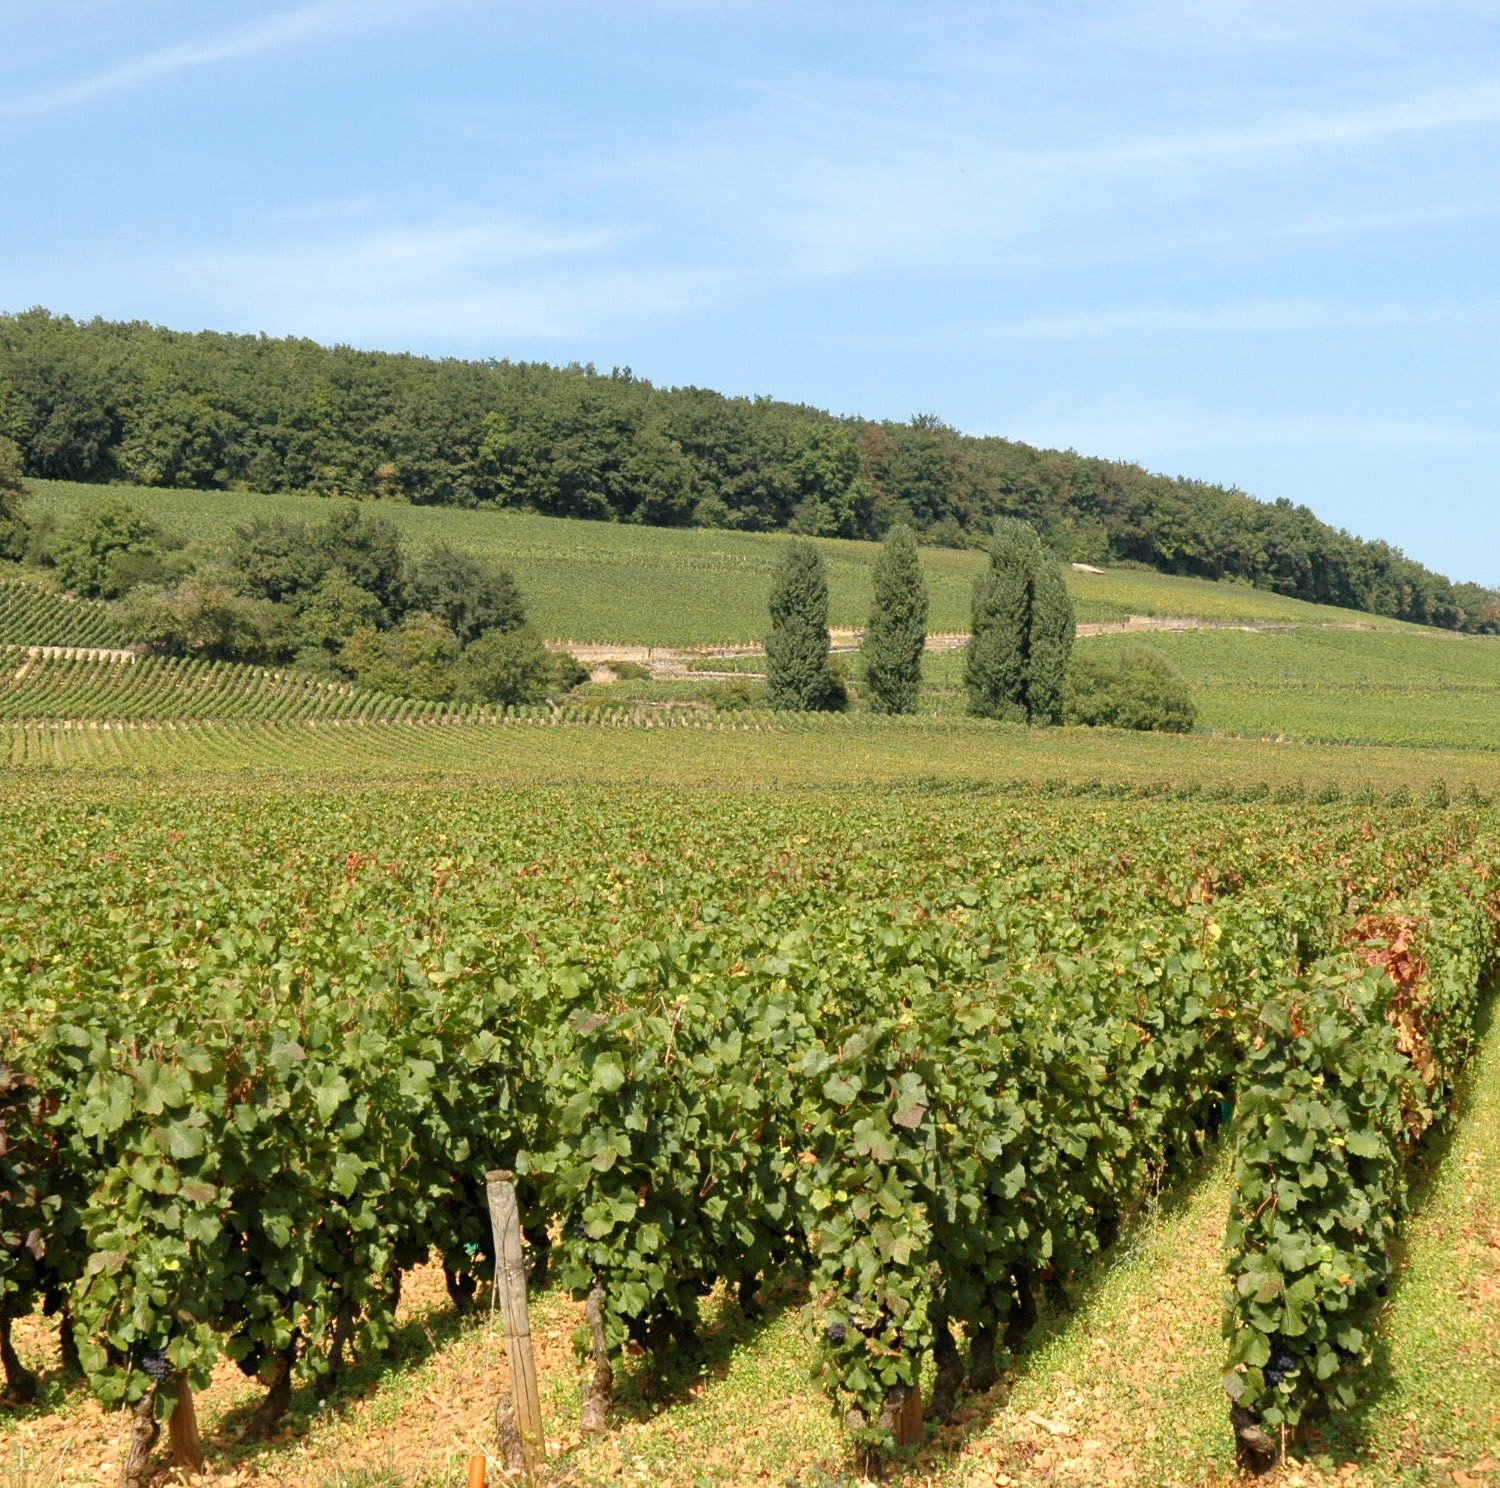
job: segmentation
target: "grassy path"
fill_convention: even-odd
[[[1228,1200],[1228,1157],[1222,1153],[1203,1177],[1174,1195],[1123,1239],[1119,1254],[1100,1273],[1075,1309],[1045,1320],[1008,1378],[1009,1399],[974,1404],[967,1435],[936,1480],[968,1488],[1002,1484],[1116,1485],[1225,1482],[1233,1477],[1233,1455],[1218,1381],[1221,1363],[1219,1324],[1223,1290],[1222,1236]]]

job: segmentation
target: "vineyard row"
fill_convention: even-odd
[[[694,1334],[701,1298],[724,1285],[750,1306],[766,1277],[789,1270],[806,1278],[808,1330],[822,1380],[862,1451],[890,1449],[929,1356],[937,1365],[932,1414],[993,1381],[997,1361],[1150,1195],[1190,1168],[1232,1107],[1236,1161],[1226,1382],[1241,1443],[1253,1455],[1317,1401],[1343,1402],[1366,1357],[1411,1146],[1447,1109],[1493,958],[1489,816],[1440,810],[1393,813],[1377,832],[1349,806],[1287,831],[1285,813],[1156,805],[1119,824],[1095,808],[873,807],[862,827],[799,810],[656,799],[640,808],[514,795],[482,819],[447,796],[441,830],[413,831],[396,800],[248,801],[113,804],[78,822],[66,811],[7,829],[24,881],[0,914],[4,1145],[12,1171],[0,1195],[0,1315],[44,1307],[59,1314],[95,1390],[106,1402],[168,1401],[225,1353],[268,1383],[267,1420],[295,1370],[322,1377],[389,1338],[402,1273],[436,1253],[462,1306],[488,1268],[483,1173],[515,1168],[537,1266],[596,1309],[611,1358],[633,1343],[655,1362]]]

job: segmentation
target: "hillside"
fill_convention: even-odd
[[[0,573],[0,645],[114,647],[125,646],[128,641],[105,604],[74,599],[27,580]]]
[[[1495,750],[1500,747],[1500,640],[1419,632],[1378,634],[1327,629],[1299,629],[1285,632],[1215,631],[1154,635],[1142,639],[1106,636],[1087,641],[1089,646],[1149,645],[1187,679],[1199,708],[1199,727],[1250,736],[1284,736],[1344,744],[1379,743]]]
[[[540,516],[510,511],[471,511],[384,502],[370,504],[418,549],[438,542],[507,564],[521,582],[535,627],[551,639],[653,646],[710,646],[756,641],[764,635],[770,574],[786,538],[773,534],[666,528]],[[1390,625],[1396,622],[1297,600],[1239,583],[1216,582],[1129,568],[1067,575],[1080,623],[1119,621],[1130,615],[1296,623],[1328,622]],[[174,535],[211,546],[221,543],[236,525],[264,515],[308,520],[327,513],[329,501],[301,495],[114,487],[106,492],[134,503]],[[857,628],[866,622],[871,598],[871,572],[879,547],[873,542],[818,538],[828,562],[832,625]],[[931,595],[930,629],[936,633],[968,630],[971,584],[985,561],[975,552],[928,547],[922,557]],[[61,518],[107,493],[95,486],[37,480],[29,510]]]
[[[591,367],[443,360],[325,347],[303,340],[172,331],[139,323],[77,322],[38,310],[0,318],[0,434],[15,439],[29,477],[191,488],[297,491],[486,510],[516,509],[611,522],[873,538],[901,520],[934,543],[963,547],[986,533],[999,515],[1031,523],[1060,557],[1106,565],[1130,559],[1177,575],[1244,580],[1277,593],[1450,628],[1500,627],[1500,595],[1438,575],[1382,542],[1359,540],[1286,501],[1256,501],[1241,491],[1001,438],[966,437],[929,414],[901,422],[848,418],[767,398],[730,398],[702,388],[659,388],[625,370],[601,376]]]

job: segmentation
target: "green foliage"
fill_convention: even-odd
[[[234,527],[226,544],[225,565],[245,594],[275,603],[287,602],[318,586],[327,568],[319,544],[313,541],[309,524],[282,516],[257,517],[247,524]]]
[[[297,595],[294,626],[300,651],[338,653],[358,630],[379,628],[386,619],[385,611],[376,595],[356,582],[342,565],[327,568],[315,586]],[[279,606],[284,611],[293,607]]]
[[[1355,933],[1366,947],[1313,965],[1295,986],[1257,1010],[1239,1090],[1233,1201],[1227,1235],[1231,1286],[1224,1322],[1231,1355],[1223,1385],[1234,1403],[1237,1430],[1254,1444],[1297,1425],[1313,1406],[1344,1411],[1355,1402],[1359,1368],[1370,1358],[1377,1316],[1391,1276],[1391,1251],[1405,1206],[1406,1162],[1415,1142],[1449,1113],[1454,1085],[1473,1043],[1481,1001],[1496,963],[1495,920],[1487,886],[1468,862],[1439,863],[1417,893],[1359,921]]]
[[[524,628],[488,630],[464,650],[455,691],[460,699],[502,706],[525,706],[543,703],[551,695],[568,691],[587,677],[586,669],[578,668],[582,678],[566,664],[573,660],[564,653],[554,658],[534,632]]]
[[[1196,710],[1186,683],[1159,654],[1139,647],[1102,649],[1091,644],[1073,655],[1063,699],[1063,715],[1067,723],[1141,730],[1190,732],[1196,722]]]
[[[0,578],[0,645],[123,647],[132,638],[119,627],[109,605],[66,596],[23,579]]]
[[[112,498],[88,507],[62,526],[53,549],[58,578],[65,588],[84,598],[117,598],[137,582],[162,576],[151,569],[163,550],[162,534],[155,524],[134,506]]]
[[[863,670],[870,709],[877,712],[899,714],[915,712],[921,681],[921,664],[926,635],[928,595],[915,540],[909,528],[900,525],[888,533],[873,572],[874,599],[861,648]]]
[[[122,631],[157,655],[179,657],[194,656],[223,660],[266,660],[285,653],[289,641],[278,607],[261,600],[246,599],[212,575],[191,577],[172,587],[145,585],[135,588],[116,611],[116,621]]]
[[[342,667],[362,686],[376,691],[432,701],[453,697],[458,687],[459,640],[451,630],[433,615],[415,614],[394,631],[381,632],[368,625],[355,630],[344,645],[340,657]]]
[[[1033,578],[1027,707],[1031,721],[1055,724],[1063,722],[1063,697],[1075,636],[1075,615],[1073,605],[1058,567],[1044,553]]]
[[[20,499],[27,489],[23,481],[20,451],[13,440],[0,434],[0,559],[19,559],[24,555],[28,542],[29,530],[22,512]]]
[[[981,573],[974,581],[970,635],[966,650],[964,678],[970,714],[1009,722],[1026,722],[1025,701],[1029,659],[1024,648],[1028,632],[1028,593],[1024,577],[1016,572],[1001,573],[992,568]]]
[[[933,544],[964,545],[1004,515],[1025,520],[1063,557],[1105,563],[1135,560],[1172,574],[1236,579],[1276,593],[1444,627],[1500,629],[1495,592],[1452,583],[1383,542],[1364,542],[1321,522],[1304,506],[1254,501],[1237,490],[1151,474],[1132,464],[1033,448],[999,438],[967,438],[927,413],[904,422],[848,419],[766,398],[730,398],[699,388],[660,389],[624,369],[602,375],[590,367],[425,359],[213,333],[186,335],[141,324],[79,323],[38,310],[0,317],[0,378],[8,384],[7,419],[33,476],[44,479],[301,492],[460,507],[501,506],[614,521],[874,538],[904,522]]]
[[[463,509],[382,502],[376,510],[399,531],[409,556],[442,544],[511,570],[523,579],[529,622],[546,638],[663,646],[720,645],[763,637],[767,586],[785,543],[775,534],[751,531],[673,529],[538,516],[513,509]],[[1350,611],[1288,599],[1247,585],[1172,576],[1137,567],[1114,567],[1104,574],[1063,573],[1081,622],[1122,621],[1131,615],[1310,625],[1322,622],[1347,625],[1359,618]],[[332,503],[303,494],[209,493],[119,487],[115,489],[220,566],[236,571],[224,555],[234,527],[258,519],[319,520]],[[882,549],[878,543],[815,539],[828,564],[831,626],[855,628],[866,624],[872,601],[872,571]],[[973,580],[986,561],[978,552],[926,547],[921,554],[930,596],[929,631],[967,631]],[[97,487],[35,481],[26,507],[34,527],[71,514],[100,493]],[[1386,636],[1399,629],[1399,622],[1370,620],[1371,628]]]
[[[1456,644],[1451,636],[1413,631],[1371,631],[1329,627],[1248,632],[1230,628],[1136,638],[1101,636],[1081,643],[1087,654],[1146,644],[1185,678],[1197,706],[1199,728],[1249,737],[1289,737],[1349,745],[1376,744],[1492,750],[1500,739],[1500,643],[1489,637],[1473,637]]]
[[[26,490],[21,453],[15,441],[7,436],[0,435],[0,497],[22,495]]]
[[[828,624],[828,594],[826,569],[820,552],[804,539],[788,543],[781,562],[773,576],[769,603],[771,627],[765,643],[768,701],[773,710],[838,711],[847,705],[847,695],[832,670]]]
[[[410,566],[407,601],[413,609],[433,614],[444,622],[465,646],[486,631],[518,631],[526,622],[525,606],[516,582],[508,570],[485,563],[443,543],[422,552]]]
[[[1074,638],[1073,607],[1056,566],[1043,550],[1034,532],[1021,521],[999,521],[990,549],[990,568],[976,579],[965,678],[971,714],[1003,721],[1045,723],[1061,722],[1063,681]]]
[[[455,1276],[486,1274],[483,1173],[516,1168],[529,1230],[573,1295],[604,1289],[609,1343],[666,1351],[718,1281],[752,1290],[779,1269],[806,1274],[819,1372],[834,1402],[862,1412],[861,1440],[885,1447],[874,1421],[891,1390],[917,1381],[943,1328],[1021,1336],[1038,1286],[1064,1292],[1082,1265],[1213,1129],[1232,1080],[1268,1150],[1240,1166],[1271,1167],[1279,1216],[1331,1216],[1328,1234],[1383,1237],[1386,1219],[1314,1184],[1317,1141],[1443,1110],[1476,1004],[1489,910],[1473,868],[1493,857],[1493,815],[1410,808],[1369,834],[1367,809],[1141,803],[1128,816],[1080,803],[922,792],[828,795],[455,788],[395,792],[343,783],[338,790],[140,788],[105,793],[80,812],[76,787],[32,786],[0,826],[13,891],[0,901],[0,1021],[6,1062],[34,1082],[3,1108],[8,1150],[48,1151],[25,1202],[47,1215],[45,1276],[31,1250],[0,1244],[0,1291],[29,1309],[49,1286],[68,1302],[92,1390],[109,1403],[141,1395],[140,1347],[163,1348],[177,1377],[199,1379],[223,1355],[254,1373],[300,1336],[300,1372],[327,1371],[340,1322],[370,1351],[391,1337],[396,1278],[433,1250]],[[1349,938],[1351,912],[1398,898],[1424,905],[1428,998],[1432,1079],[1367,1064],[1361,1011],[1375,978],[1318,979],[1299,968]],[[1329,1143],[1328,1184],[1389,1171],[1357,1139]],[[1276,1103],[1273,1079],[1294,1066],[1306,1075],[1292,1104]]]

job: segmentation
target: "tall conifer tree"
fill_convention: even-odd
[[[770,602],[771,629],[766,641],[768,702],[773,709],[836,711],[846,705],[845,691],[832,669],[828,623],[828,592],[825,562],[812,542],[791,541],[773,575]]]
[[[965,673],[970,713],[1003,721],[1053,723],[1061,720],[1062,690],[1074,635],[1073,607],[1060,573],[1027,523],[1009,518],[997,521],[990,549],[990,566],[974,583],[971,630]]]
[[[860,651],[871,711],[890,714],[914,713],[919,695],[928,610],[928,593],[915,540],[909,528],[901,524],[889,531],[873,571],[874,600]]]

